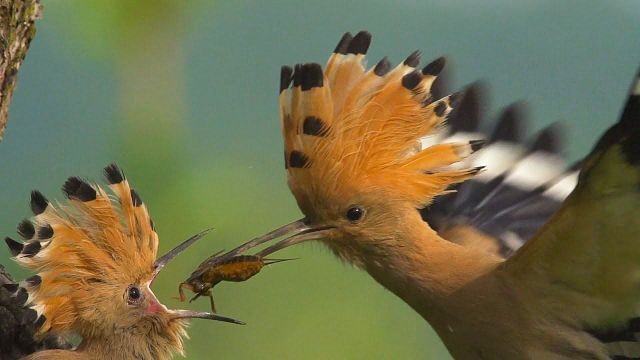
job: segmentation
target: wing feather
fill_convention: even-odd
[[[550,311],[561,311],[574,319],[607,345],[612,357],[627,356],[625,351],[638,351],[638,337],[627,338],[632,326],[636,326],[640,314],[640,96],[632,91],[619,122],[606,132],[583,163],[576,188],[553,218],[505,264],[505,269],[519,280],[542,292],[553,295],[553,303],[549,302]],[[637,78],[633,90],[640,82]]]

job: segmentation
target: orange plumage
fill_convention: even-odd
[[[41,326],[38,334],[79,335],[83,340],[76,352],[65,352],[69,358],[83,358],[164,359],[183,352],[183,340],[186,336],[186,318],[196,317],[235,322],[235,320],[212,314],[181,310],[170,310],[158,301],[150,288],[152,281],[163,266],[173,257],[204,234],[194,236],[160,259],[156,259],[158,237],[146,207],[137,193],[131,187],[121,171],[113,164],[104,169],[111,193],[99,186],[75,177],[70,177],[62,187],[68,201],[55,205],[48,201],[41,193],[34,191],[31,197],[31,206],[35,215],[33,219],[23,221],[18,230],[27,242],[23,244],[7,238],[7,242],[18,264],[39,273],[27,286],[29,297],[27,303],[39,313]],[[37,359],[59,358],[61,351],[32,354]]]
[[[117,319],[109,319],[108,315],[97,309],[111,309],[122,295],[121,284],[137,284],[150,280],[157,251],[158,237],[152,227],[145,205],[140,202],[134,206],[133,199],[138,198],[125,179],[110,186],[118,198],[116,204],[101,187],[87,183],[78,178],[72,177],[63,185],[63,190],[69,199],[67,203],[56,206],[50,203],[38,192],[32,193],[32,203],[41,205],[42,211],[33,218],[33,226],[37,229],[32,239],[26,239],[28,244],[39,243],[42,249],[35,254],[18,254],[15,259],[20,265],[39,272],[42,283],[30,291],[30,298],[35,308],[47,318],[40,331],[45,332],[51,329],[57,332],[77,331],[83,337],[90,333],[111,332]],[[117,172],[116,167],[109,167],[106,171]],[[176,322],[178,329],[183,327],[182,322]],[[112,309],[116,312],[124,309]]]
[[[392,70],[386,58],[370,69],[365,68],[365,54],[372,36],[367,32],[360,32],[353,38],[349,33],[345,35],[328,61],[325,72],[318,64],[297,65],[295,71],[285,65],[281,73],[280,107],[289,185],[303,211],[329,199],[339,200],[347,194],[367,188],[387,188],[392,197],[410,201],[417,207],[424,206],[435,196],[442,193],[450,184],[463,181],[476,173],[479,169],[451,169],[447,167],[461,160],[471,153],[469,144],[440,144],[424,149],[418,149],[419,139],[439,129],[460,97],[456,94],[440,99],[433,99],[431,87],[444,63],[444,59],[439,58],[420,71],[416,67],[419,54],[415,53]]]
[[[255,254],[263,257],[295,244],[313,240],[322,241],[342,259],[368,272],[375,280],[402,299],[432,326],[455,359],[637,359],[640,349],[637,337],[639,320],[638,247],[640,188],[640,78],[636,78],[620,121],[606,132],[583,162],[575,190],[569,174],[561,175],[563,167],[553,165],[554,132],[545,131],[521,154],[503,139],[517,138],[516,118],[506,116],[492,136],[485,156],[513,152],[485,164],[496,167],[491,177],[456,185],[479,171],[462,160],[481,146],[473,122],[474,107],[457,106],[457,96],[436,100],[430,88],[443,63],[438,59],[417,72],[416,52],[390,72],[385,59],[369,71],[362,65],[371,37],[367,32],[344,35],[323,72],[318,64],[297,65],[295,71],[283,67],[280,99],[289,185],[305,217],[238,246],[235,254],[284,236],[285,238]],[[453,108],[459,108],[447,140],[447,132],[437,132]],[[460,198],[445,196],[430,204],[434,197],[458,189]],[[507,166],[501,164],[499,159],[512,159]],[[417,141],[427,135],[437,135],[423,142]],[[466,138],[466,143],[444,143]],[[506,244],[504,252],[495,248]],[[513,251],[527,239],[523,248]]]

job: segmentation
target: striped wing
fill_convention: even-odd
[[[472,166],[486,166],[486,171],[471,179],[452,187],[455,192],[437,197],[433,203],[422,211],[423,218],[444,238],[460,244],[508,257],[534,235],[559,207],[575,185],[577,177],[576,172],[566,168],[561,156],[561,130],[555,125],[544,130],[534,139],[528,142],[522,137],[523,127],[527,124],[522,104],[515,104],[505,109],[492,133],[488,134],[481,130],[482,87],[474,86],[468,90],[460,107],[451,115],[447,132],[433,141],[454,142],[464,140],[485,139],[486,145],[471,158]]]

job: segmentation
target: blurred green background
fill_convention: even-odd
[[[569,132],[566,155],[571,161],[586,153],[601,132],[617,118],[640,58],[640,1],[567,0],[363,1],[186,1],[44,0],[44,19],[38,22],[38,33],[20,73],[5,140],[0,145],[0,233],[15,236],[15,224],[28,215],[29,191],[37,188],[53,199],[62,199],[59,187],[71,174],[101,181],[101,168],[114,160],[121,165],[151,210],[161,238],[161,253],[195,232],[213,226],[216,230],[169,266],[156,283],[158,297],[174,308],[177,285],[209,254],[301,217],[285,183],[278,119],[277,94],[280,65],[307,61],[324,62],[343,32],[367,29],[375,35],[370,54],[371,64],[386,54],[397,63],[416,48],[423,50],[425,61],[445,53],[454,65],[453,89],[481,78],[492,84],[492,114],[510,102],[525,99],[531,104],[531,133],[554,121],[563,120]],[[372,281],[367,275],[340,263],[320,245],[304,245],[281,254],[302,259],[268,268],[246,284],[223,284],[214,291],[219,312],[247,321],[247,327],[194,320],[186,348],[188,358],[281,359],[408,359],[417,358],[446,359],[450,356],[428,326],[411,309]],[[20,278],[28,275],[16,268],[2,246],[0,261]],[[209,302],[202,300],[186,306],[206,311]]]

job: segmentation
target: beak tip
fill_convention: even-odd
[[[217,315],[213,314],[212,320],[215,320],[230,323],[240,325],[245,325],[247,324],[243,321],[228,317],[224,316]]]

